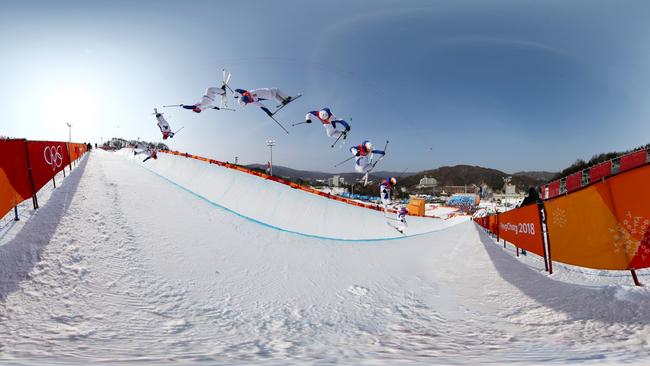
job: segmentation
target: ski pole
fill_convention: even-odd
[[[335,165],[334,167],[337,167],[342,164],[356,157],[354,154],[353,156],[348,158],[341,162]]]
[[[385,157],[385,153],[389,142],[387,139],[383,152],[384,150],[384,155],[383,155],[376,161],[372,164],[372,166],[369,171],[372,171],[377,164]]]
[[[292,124],[292,126],[295,126],[303,124],[310,123],[308,122],[304,121],[306,122],[301,122]]]
[[[268,116],[275,122],[288,134],[289,134],[289,131],[278,121],[271,115]]]
[[[331,146],[331,148],[333,148],[339,140],[343,135],[343,134],[342,132]]]
[[[175,132],[173,133],[176,134],[181,130],[185,127],[184,126],[182,127]]]
[[[177,105],[163,105],[163,107],[182,107],[183,105],[184,104],[181,104]]]

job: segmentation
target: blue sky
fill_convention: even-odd
[[[334,169],[333,165],[346,158],[349,144],[370,138],[378,147],[391,140],[382,169],[415,171],[444,165],[467,164],[497,168],[509,172],[524,170],[560,170],[576,160],[604,151],[630,148],[650,142],[650,41],[650,3],[642,1],[272,1],[61,1],[53,2],[0,2],[0,81],[0,134],[35,139],[67,139],[66,121],[73,123],[73,141],[98,141],[116,136],[160,141],[151,108],[174,103],[194,104],[207,86],[219,86],[222,67],[231,70],[233,88],[279,87],[291,94],[302,92],[304,96],[277,115],[286,126],[303,120],[307,111],[329,105],[337,116],[352,120],[351,140],[344,149],[332,148],[320,124],[292,127],[287,136],[258,109],[249,106],[236,112],[207,111],[200,114],[178,109],[164,110],[173,128],[185,127],[169,144],[171,148],[230,161],[237,155],[242,163],[266,162],[269,154],[264,140],[275,138],[274,163],[296,168],[330,171],[351,171],[351,164]]]

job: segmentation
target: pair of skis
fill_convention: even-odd
[[[293,97],[290,97],[290,100],[277,106],[276,107],[275,111],[271,112],[268,108],[264,107],[260,107],[266,114],[288,134],[289,134],[288,130],[277,120],[275,119],[274,115],[291,102],[301,97],[303,94],[299,94]],[[227,88],[230,92],[234,94],[233,90],[228,83],[230,79],[231,74],[223,68],[223,84],[222,89]],[[223,102],[227,108],[227,100],[225,103]]]
[[[388,216],[387,208],[385,206],[384,209],[384,216],[386,220],[386,224],[391,227],[395,229],[403,235],[407,235],[405,233],[405,229],[408,225],[405,219],[401,219],[393,218]],[[391,221],[395,221],[400,222],[404,224],[404,227],[400,227],[391,223]]]
[[[301,94],[297,94],[296,96],[290,97],[288,101],[277,106],[276,107],[275,111],[271,112],[267,107],[260,107],[267,115],[270,118],[277,124],[289,135],[289,131],[273,116],[277,113],[287,105],[292,102],[301,97],[303,95]]]

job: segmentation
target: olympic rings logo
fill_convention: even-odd
[[[51,166],[53,171],[62,166],[63,161],[63,157],[61,153],[63,148],[59,145],[60,146],[49,146],[45,147],[44,152],[44,158],[46,163]]]

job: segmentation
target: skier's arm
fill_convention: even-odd
[[[372,150],[373,155],[374,154],[385,155],[385,151],[377,150]]]
[[[193,105],[184,105],[182,104],[179,106],[185,109],[193,109],[196,107]]]
[[[307,123],[312,123],[312,119],[311,121],[312,116],[316,116],[317,115],[316,113],[318,112],[314,111],[311,111],[306,114],[305,121]]]
[[[356,147],[352,147],[351,146],[350,151],[353,155],[357,156],[359,155],[358,153],[358,149]]]

